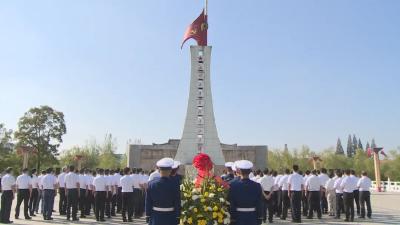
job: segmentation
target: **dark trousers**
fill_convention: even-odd
[[[357,215],[360,215],[360,210],[359,195],[359,190],[354,190],[353,195],[354,193],[354,202],[356,206],[356,209]]]
[[[370,193],[369,191],[360,191],[359,194],[359,199],[361,211],[361,217],[365,217],[365,204],[367,208],[367,217],[371,217],[372,212],[371,208]]]
[[[15,217],[18,218],[19,216],[21,203],[23,202],[24,204],[23,209],[25,218],[29,218],[28,209],[28,205],[30,196],[29,189],[19,189],[17,195],[17,201],[15,211]]]
[[[1,203],[0,218],[0,222],[1,222],[5,223],[10,221],[10,216],[12,204],[13,196],[13,192],[10,190],[6,190],[8,191],[3,191],[1,197]]]
[[[86,210],[87,200],[86,189],[80,189],[79,202],[79,209],[81,213],[81,217],[85,216]]]
[[[141,217],[140,212],[140,189],[136,188],[134,188],[133,193],[133,203],[132,203],[134,207],[134,214],[136,218]]]
[[[65,194],[65,188],[61,187],[59,189],[59,196],[60,194],[59,201],[59,211],[60,215],[65,215],[66,213],[67,204],[67,200]]]
[[[263,221],[265,222],[267,219],[267,211],[268,213],[268,220],[271,224],[273,220],[273,215],[275,211],[275,203],[276,195],[274,200],[274,192],[269,200],[263,197],[264,198],[263,205]],[[269,191],[265,191],[263,192],[267,195],[269,195],[270,192]]]
[[[108,193],[105,200],[105,214],[109,219],[111,216],[111,206],[112,196],[112,192],[108,191],[107,193]]]
[[[320,195],[320,191],[309,191],[308,194],[308,203],[309,207],[308,218],[312,218],[313,216],[313,212],[316,211],[317,213],[317,217],[320,218],[322,217],[321,209],[320,204],[321,199]]]
[[[344,208],[343,203],[343,194],[341,193],[336,193],[336,218],[340,218],[340,215]]]
[[[306,194],[306,193],[304,190],[302,193],[302,202],[303,216],[307,216],[309,208],[308,200]]]
[[[116,215],[117,201],[117,199],[118,193],[116,193],[112,195],[111,204],[111,215],[114,216]]]
[[[288,190],[284,190],[281,192],[282,206],[282,210],[281,219],[285,220],[287,218],[288,210],[290,207],[290,199],[288,195]]]
[[[292,220],[295,222],[300,222],[301,220],[301,209],[302,195],[302,191],[291,191],[291,202],[292,216]]]
[[[105,204],[106,196],[106,192],[104,191],[97,191],[95,194],[95,212],[96,220],[103,220],[104,218]]]
[[[320,200],[321,209],[323,213],[327,213],[328,211],[328,206],[327,195],[326,197],[327,193],[324,191],[322,192],[321,193],[321,202]]]
[[[29,200],[29,204],[28,209],[29,207],[29,212],[31,216],[34,215],[34,214],[39,197],[39,193],[37,188],[33,188],[35,189],[32,189],[32,193]]]
[[[345,210],[346,220],[354,220],[354,194],[352,193],[348,193],[344,192],[343,195],[343,199]]]
[[[41,213],[43,213],[43,209],[42,204],[43,206],[43,199],[42,201],[43,197],[43,191],[39,189],[38,190],[38,200],[34,208],[35,208],[35,212],[38,213],[39,211],[39,205],[41,201]]]
[[[280,217],[282,213],[282,191],[280,190],[276,191],[273,192],[274,200],[274,213],[276,213],[276,216]]]
[[[134,197],[133,192],[123,192],[122,195],[122,216],[123,220],[126,220],[126,214],[128,214],[128,219],[132,219],[134,211],[134,208],[132,202]]]
[[[86,196],[85,209],[85,215],[90,215],[90,212],[93,205],[93,209],[94,207],[94,198],[92,190],[88,190],[88,195]]]
[[[55,190],[48,189],[44,189],[46,190],[43,190],[43,215],[44,219],[46,219],[51,218],[54,204]]]
[[[122,209],[122,187],[118,187],[117,196],[117,212],[120,213]]]
[[[73,219],[75,219],[77,218],[78,200],[78,189],[76,188],[72,189],[68,189],[67,192],[67,219],[71,218],[71,215]],[[72,214],[71,211],[71,207],[72,209]]]

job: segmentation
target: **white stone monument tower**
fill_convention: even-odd
[[[195,155],[201,152],[210,155],[213,162],[217,165],[224,165],[225,160],[222,151],[221,146],[216,127],[213,109],[210,74],[210,68],[211,46],[190,46],[191,56],[191,75],[189,99],[185,123],[182,137],[177,151],[176,158],[184,164],[191,164]]]

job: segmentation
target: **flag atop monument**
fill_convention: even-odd
[[[203,10],[199,17],[190,25],[188,27],[185,32],[183,41],[181,47],[182,48],[185,42],[190,39],[192,38],[196,40],[198,45],[201,46],[207,46],[207,28],[208,30],[207,16],[204,10]]]

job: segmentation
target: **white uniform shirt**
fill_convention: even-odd
[[[121,187],[120,179],[123,177],[119,174],[121,173],[115,173],[114,175],[115,183],[114,181],[115,185],[118,185],[116,186]]]
[[[121,177],[120,182],[122,188],[122,192],[133,192],[134,182],[133,178],[129,175],[123,175],[125,176]]]
[[[325,185],[329,179],[330,179],[328,175],[324,173],[322,173],[318,176],[320,180],[322,186],[325,187]]]
[[[65,178],[66,174],[67,173],[63,172],[59,174],[57,178],[59,187],[62,188],[66,187],[65,186]]]
[[[81,174],[79,176],[79,181],[80,189],[84,189],[86,190],[88,185],[87,180],[85,175]]]
[[[334,188],[336,193],[343,193],[342,188],[340,186],[343,179],[343,177],[339,177],[335,180],[334,184]]]
[[[340,186],[343,190],[343,192],[349,193],[353,193],[354,191],[357,187],[357,182],[355,178],[350,176],[345,177],[342,181]]]
[[[274,177],[274,186],[273,191],[278,191],[280,187],[279,184],[280,179],[284,176],[282,175],[276,175],[278,176]]]
[[[139,174],[134,174],[130,175],[132,177],[134,184],[134,188],[138,188],[139,190],[140,186],[140,178]]]
[[[274,178],[272,176],[264,175],[265,176],[261,177],[258,183],[260,183],[261,187],[262,187],[263,191],[267,191],[269,192],[273,191],[274,183]]]
[[[371,186],[371,182],[372,183],[370,178],[366,176],[362,176],[362,178],[358,180],[357,186],[359,189],[359,191],[370,191]]]
[[[148,178],[145,174],[141,174],[139,175],[140,179],[140,185],[142,185],[147,184]]]
[[[32,175],[31,180],[32,187],[33,189],[37,189],[39,186],[39,182],[38,184],[39,181],[37,176],[36,175]]]
[[[290,175],[288,179],[288,185],[290,185],[290,190],[293,191],[301,191],[302,189],[302,185],[304,185],[303,178],[302,176],[295,172],[292,172],[294,173]]]
[[[108,188],[108,191],[112,191],[112,189],[111,189],[114,184],[114,179],[113,175],[109,176],[111,175],[107,175],[106,177],[105,175],[106,184]]]
[[[150,174],[148,182],[149,181],[151,181],[156,178],[161,177],[161,176],[158,170],[155,170],[154,172]]]
[[[93,180],[93,185],[96,191],[106,191],[107,182],[104,176],[103,175],[100,175],[96,176]]]
[[[335,176],[334,178],[330,178],[325,184],[325,189],[328,191],[333,191],[335,190],[334,185],[336,178]]]
[[[310,175],[306,181],[305,187],[306,186],[308,191],[320,191],[322,184],[321,186],[321,181],[319,177],[315,175]]]
[[[282,191],[287,191],[288,189],[288,180],[289,176],[290,175],[286,174],[282,176],[279,180],[278,186],[280,187]]]
[[[355,180],[356,184],[357,184],[360,179],[360,178],[354,175],[350,175],[350,177],[351,177]],[[355,190],[358,190],[358,187],[356,186]]]
[[[14,185],[15,185],[15,179],[12,175],[8,174],[6,174],[6,175],[2,177],[1,182],[2,191],[7,191],[12,190]]]
[[[16,181],[16,185],[18,189],[30,189],[28,188],[32,185],[31,181],[31,177],[25,173],[17,177]]]
[[[54,186],[57,185],[57,178],[52,174],[47,174],[45,175],[44,175],[41,182],[42,184],[42,189],[44,190],[48,189],[49,190],[54,190]]]
[[[45,175],[39,175],[38,178],[38,187],[40,190],[44,190],[42,189],[42,185],[43,183],[42,182]]]
[[[69,172],[65,177],[64,183],[65,181],[65,187],[68,189],[75,189],[77,188],[77,184],[79,184],[79,175],[73,172]]]
[[[94,179],[92,175],[90,174],[86,174],[84,175],[86,183],[88,187],[88,190],[93,190],[93,179]]]

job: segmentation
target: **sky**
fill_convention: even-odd
[[[331,1],[309,0],[259,0],[249,1],[227,0],[209,0],[209,43],[212,47],[211,77],[215,116],[220,139],[224,144],[267,145],[271,148],[281,148],[287,143],[290,149],[308,145],[313,151],[319,151],[336,145],[337,138],[341,138],[345,148],[348,134],[356,134],[365,143],[375,137],[377,145],[394,150],[400,143],[400,0],[339,0]],[[107,0],[43,0],[33,1],[5,0],[0,2],[0,122],[15,130],[19,119],[30,107],[48,105],[65,114],[67,129],[62,149],[84,144],[94,138],[101,142],[106,133],[111,133],[118,141],[118,152],[125,152],[127,140],[139,139],[145,144],[168,142],[168,138],[180,138],[183,130],[189,90],[190,68],[189,45],[196,43],[190,40],[181,51],[180,46],[185,29],[201,12],[203,5],[202,0]]]

